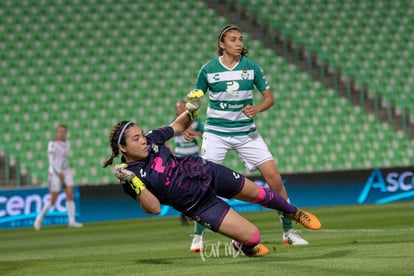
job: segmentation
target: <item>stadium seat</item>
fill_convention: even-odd
[[[214,12],[202,1],[161,1],[145,2],[108,0],[102,2],[28,1],[23,5],[18,1],[8,1],[2,7],[8,16],[0,18],[0,70],[5,73],[0,78],[4,91],[1,101],[0,115],[7,123],[0,126],[0,143],[7,143],[20,153],[23,166],[33,166],[47,174],[47,142],[54,137],[54,127],[60,123],[68,124],[73,153],[70,160],[77,184],[93,184],[115,182],[111,170],[101,168],[103,161],[111,154],[106,140],[114,124],[122,120],[134,120],[147,130],[167,124],[174,116],[174,104],[192,88],[201,65],[216,55],[216,34],[228,21]],[[405,150],[414,146],[407,137],[385,127],[373,117],[368,116],[285,61],[246,33],[245,40],[251,57],[262,66],[268,78],[276,103],[270,110],[257,115],[256,122],[259,130],[276,158],[280,172],[296,172],[362,168],[372,166],[398,166],[413,162],[414,152]],[[412,16],[404,16],[403,9],[384,1],[381,8],[369,3],[330,1],[317,1],[307,5],[297,5],[292,1],[261,0],[251,1],[241,0],[237,2],[258,12],[267,20],[284,24],[301,34],[297,36],[306,44],[314,43],[322,45],[326,54],[334,53],[330,59],[340,66],[351,66],[371,77],[380,76],[375,83],[382,88],[389,84],[406,94],[406,99],[412,100],[414,79],[412,75],[414,44],[409,33],[413,33]],[[248,174],[235,153],[231,152],[223,163]],[[200,118],[204,120],[207,101],[204,101]],[[413,7],[405,1],[401,6],[408,11]],[[255,102],[261,102],[261,94],[255,91]],[[385,13],[387,9],[396,10],[392,17]],[[392,18],[380,25],[381,17]],[[367,22],[368,28],[361,27],[361,22]],[[393,37],[381,33],[386,29]],[[383,93],[394,93],[387,88]],[[386,51],[391,44],[390,54]],[[403,24],[394,18],[401,18]]]
[[[385,1],[372,2],[360,1],[349,2],[337,1],[319,1],[303,4],[293,1],[271,0],[259,0],[254,2],[239,0],[238,3],[245,6],[252,12],[258,13],[265,20],[280,24],[296,35],[305,47],[311,49],[315,44],[325,56],[327,56],[333,66],[353,69],[349,71],[363,81],[368,77],[376,86],[370,88],[384,95],[393,94],[398,109],[402,109],[398,98],[405,100],[404,95],[409,96],[414,94],[412,87],[403,88],[410,74],[403,73],[412,71],[413,63],[399,62],[399,56],[403,53],[414,53],[408,50],[414,46],[409,42],[412,37],[414,22],[413,15],[414,5],[412,1],[399,1],[395,2]],[[410,98],[409,113],[413,109],[414,103]],[[361,79],[359,75],[367,76]],[[318,18],[312,14],[319,14]]]

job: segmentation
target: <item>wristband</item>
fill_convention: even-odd
[[[144,183],[136,176],[134,177],[133,177],[130,184],[138,196],[140,195],[142,191],[146,189],[146,187]]]

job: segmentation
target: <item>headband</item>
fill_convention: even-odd
[[[230,25],[226,27],[219,33],[218,40],[220,42],[224,34],[230,30],[239,30],[238,27],[231,25]]]
[[[126,129],[132,122],[130,121],[126,123],[120,132],[120,134],[119,134],[117,143],[119,146],[122,137]]]

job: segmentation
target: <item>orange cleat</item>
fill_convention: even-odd
[[[241,250],[246,256],[251,257],[256,257],[263,256],[269,253],[269,251],[267,247],[260,243],[253,247],[244,247],[237,242],[236,241],[232,241],[232,243],[233,247],[237,250]]]
[[[301,209],[297,208],[296,212],[293,214],[284,214],[285,217],[298,222],[299,223],[300,223],[307,228],[314,230],[319,230],[321,227],[321,223],[317,217],[311,213]]]

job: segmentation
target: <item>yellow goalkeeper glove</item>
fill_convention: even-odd
[[[185,107],[186,107],[188,116],[193,120],[198,115],[200,106],[201,106],[201,100],[204,95],[204,92],[200,89],[196,90],[190,91],[188,95],[187,96],[187,101]]]
[[[122,163],[121,164],[115,165],[115,176],[121,181],[123,181],[129,183],[133,190],[136,192],[137,196],[139,196],[143,190],[147,189],[146,188],[145,184],[136,176],[134,172],[131,171],[126,169],[128,164]]]

